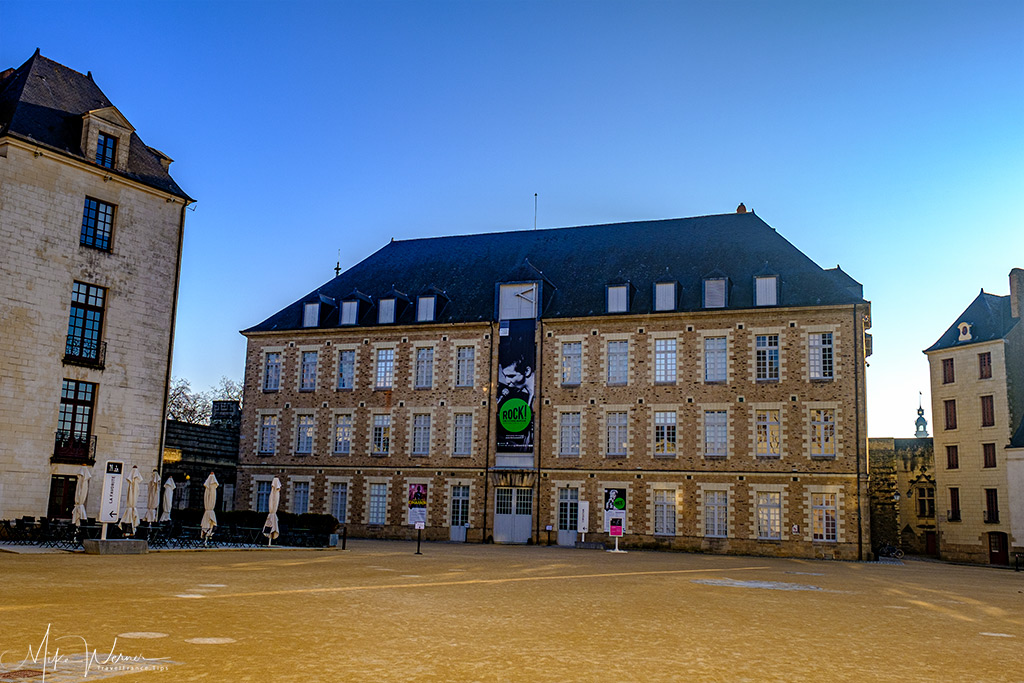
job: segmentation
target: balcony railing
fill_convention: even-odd
[[[105,365],[106,343],[95,339],[73,335],[67,335],[65,354],[63,360],[66,363],[102,369]]]
[[[983,513],[983,519],[984,523],[990,524],[994,524],[999,523],[999,514],[998,510],[984,510]]]
[[[957,522],[961,521],[961,514],[960,510],[947,510],[947,521],[952,522]]]
[[[56,463],[91,466],[95,464],[96,435],[81,435],[62,430],[58,430],[55,434],[55,446],[51,462]]]

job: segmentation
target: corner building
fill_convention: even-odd
[[[282,479],[282,511],[334,513],[355,536],[414,537],[410,515],[411,487],[427,485],[426,538],[514,543],[574,543],[609,540],[605,504],[622,508],[624,545],[714,552],[853,559],[865,557],[870,548],[864,367],[871,313],[860,284],[838,268],[823,270],[742,205],[737,213],[670,220],[396,241],[244,333],[248,342],[237,505],[265,511],[273,476]]]

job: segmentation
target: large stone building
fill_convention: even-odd
[[[838,268],[823,270],[742,205],[737,213],[684,219],[396,241],[244,333],[248,341],[237,506],[264,510],[274,476],[283,481],[281,510],[333,513],[357,536],[408,537],[425,500],[427,538],[574,544],[585,525],[588,541],[608,540],[613,518],[621,519],[625,543],[650,547],[811,557],[862,558],[870,551],[864,368],[871,312],[859,284]]]
[[[1009,563],[1011,548],[1019,552],[1024,546],[1024,520],[1010,512],[1024,497],[1023,480],[1011,487],[1009,459],[1014,443],[1010,443],[1024,420],[1024,326],[1020,322],[1024,306],[1024,270],[1014,268],[1010,274],[1010,296],[998,296],[982,291],[937,341],[925,351],[929,359],[937,486],[940,492],[938,525],[940,554],[944,559],[1005,565]]]
[[[70,517],[81,467],[89,467],[96,482],[104,460],[117,459],[146,473],[159,466],[185,211],[190,199],[167,173],[172,159],[145,144],[128,121],[96,85],[91,74],[80,74],[37,53],[20,67],[0,72],[0,237],[4,246],[0,258],[0,518],[35,516]],[[87,515],[97,516],[100,495],[91,495]]]

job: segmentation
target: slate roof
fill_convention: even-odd
[[[194,424],[168,419],[165,440],[166,447],[181,449],[185,458],[191,460],[198,458],[215,459],[237,462],[239,449],[239,430],[199,424]]]
[[[1024,448],[1024,418],[1021,422],[1016,431],[1011,439],[1009,446],[1011,448]]]
[[[968,307],[935,343],[924,351],[926,353],[954,347],[986,342],[1004,338],[1020,320],[1012,317],[1010,296],[1000,296],[986,293],[982,290],[976,298]],[[959,341],[959,325],[965,322],[970,324],[971,340]]]
[[[38,51],[19,68],[0,73],[0,134],[20,138],[91,163],[96,160],[81,149],[82,116],[89,111],[113,106],[90,76],[82,74],[40,55]],[[160,164],[162,154],[146,146],[136,133],[131,133],[127,172],[106,169],[185,199],[190,199]]]
[[[678,311],[702,310],[702,279],[718,273],[730,278],[728,309],[753,308],[754,275],[778,275],[780,307],[864,304],[861,286],[840,269],[823,270],[753,213],[733,213],[689,218],[394,241],[304,297],[245,332],[299,329],[304,301],[332,300],[334,308],[321,314],[320,327],[336,327],[340,302],[363,295],[373,302],[394,289],[412,297],[438,290],[445,294],[437,300],[435,322],[446,323],[495,320],[496,282],[541,281],[542,319],[606,315],[606,285],[629,282],[632,290],[630,313],[641,314],[652,312],[654,283],[674,280],[680,284]],[[409,305],[397,309],[397,324],[414,324],[415,306]],[[376,325],[376,308],[370,315],[361,315],[360,325]]]

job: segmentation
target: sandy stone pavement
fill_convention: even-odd
[[[46,671],[45,681],[366,681],[944,681],[1024,681],[1024,572],[910,561],[902,565],[649,552],[615,554],[592,550],[430,543],[416,556],[414,542],[353,540],[346,550],[278,550],[163,552],[131,557],[0,553],[0,680],[44,681],[40,673],[24,679],[15,671]]]

